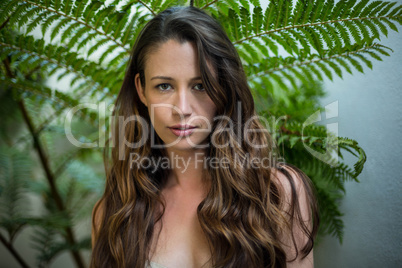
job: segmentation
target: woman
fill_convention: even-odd
[[[94,208],[93,221],[93,249],[90,267],[313,267],[313,244],[318,222],[315,201],[309,179],[295,167],[275,163],[270,137],[256,116],[253,99],[238,55],[234,47],[218,23],[203,12],[193,7],[169,9],[159,14],[148,23],[137,38],[124,81],[115,106],[116,125],[111,165],[107,170],[106,192]]]

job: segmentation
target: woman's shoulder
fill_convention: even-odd
[[[278,188],[280,199],[280,209],[288,222],[290,230],[282,234],[281,241],[288,257],[288,267],[313,267],[313,240],[317,231],[318,225],[318,217],[316,201],[311,181],[306,174],[296,167],[289,164],[282,164],[271,170],[271,180]]]
[[[280,208],[287,216],[294,217],[298,217],[305,222],[310,222],[314,220],[318,221],[317,204],[313,184],[309,177],[305,173],[295,166],[288,164],[281,164],[271,170],[271,182],[275,184],[278,192],[280,203]]]
[[[312,185],[311,181],[303,171],[292,165],[283,163],[271,169],[271,178],[272,182],[280,188],[282,194],[288,199],[296,195],[300,198],[306,195],[312,195]]]

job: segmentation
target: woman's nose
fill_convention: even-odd
[[[191,115],[192,113],[192,102],[191,97],[192,99],[191,93],[185,88],[180,88],[176,93],[176,94],[172,109],[173,114],[174,114],[187,117]]]

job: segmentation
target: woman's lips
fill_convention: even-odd
[[[188,136],[194,132],[195,126],[183,125],[176,125],[168,128],[172,131],[172,132],[174,135],[182,137],[184,136]]]

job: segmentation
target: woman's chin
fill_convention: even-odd
[[[204,142],[196,142],[191,140],[183,139],[178,141],[167,143],[169,144],[165,144],[165,148],[169,151],[202,151],[208,148],[209,144]]]

